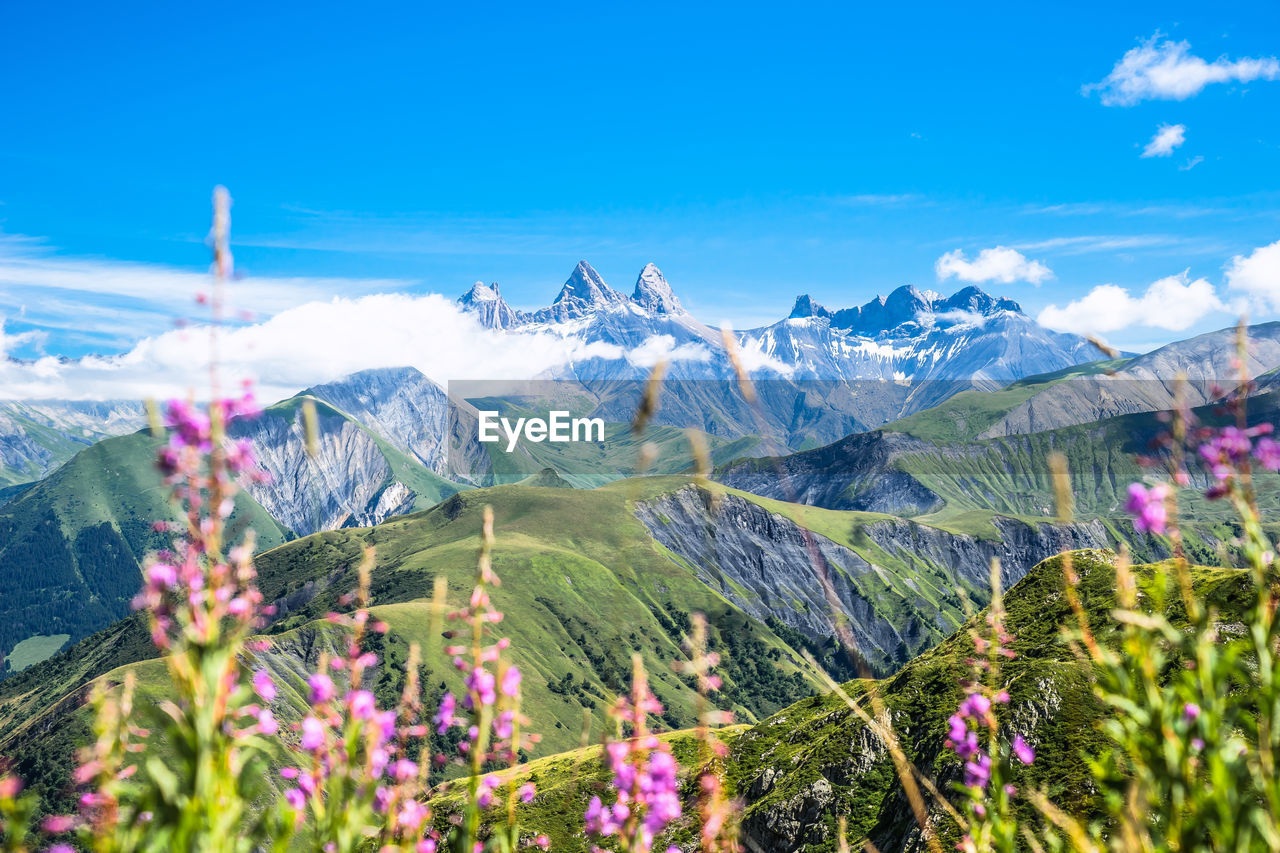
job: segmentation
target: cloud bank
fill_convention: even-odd
[[[524,379],[552,376],[568,363],[594,358],[626,358],[637,364],[649,364],[658,358],[704,360],[709,355],[699,347],[673,347],[674,340],[649,340],[629,352],[608,343],[589,343],[547,332],[507,333],[486,329],[449,299],[439,295],[380,294],[312,302],[284,310],[263,322],[218,330],[219,369],[222,380],[229,389],[242,379],[260,380],[259,395],[263,400],[279,400],[311,385],[334,380],[361,369],[411,365],[438,382],[469,379]],[[210,361],[209,326],[195,326],[145,338],[126,353],[115,356],[92,356],[71,360],[51,356],[25,361],[5,357],[17,342],[0,330],[0,399],[121,399],[162,398],[205,392]]]
[[[1043,325],[1053,329],[1081,334],[1101,334],[1138,326],[1174,331],[1183,331],[1211,312],[1226,310],[1213,285],[1203,278],[1190,280],[1188,272],[1156,280],[1140,294],[1134,295],[1128,289],[1112,284],[1096,286],[1085,296],[1062,307],[1051,305],[1042,310],[1036,319]]]
[[[1239,292],[1248,299],[1256,311],[1280,311],[1280,240],[1263,247],[1257,248],[1247,256],[1237,255],[1225,267],[1226,284],[1230,290]]]

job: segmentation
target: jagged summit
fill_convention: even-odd
[[[478,280],[471,288],[457,300],[464,308],[474,314],[481,324],[489,328],[504,329],[519,325],[524,319],[522,314],[509,307],[500,294],[497,282],[488,285]]]
[[[631,300],[653,314],[681,314],[686,313],[663,274],[651,261],[642,270],[637,280]]]
[[[932,291],[922,291],[911,285],[903,285],[886,296],[878,296],[861,306],[832,311],[805,294],[797,297],[788,319],[816,317],[829,319],[831,328],[860,335],[876,335],[915,321],[922,315],[944,315],[953,312],[990,316],[1005,311],[1022,314],[1019,304],[1011,299],[991,296],[975,286],[968,286],[947,297]]]
[[[481,281],[477,281],[468,292],[459,298],[459,302],[467,305],[490,301],[501,300],[498,282],[486,285]]]
[[[576,319],[593,314],[600,310],[625,305],[628,301],[625,295],[611,288],[587,261],[580,260],[550,307],[536,312],[533,319],[542,322]]]
[[[813,317],[821,317],[828,318],[832,317],[832,312],[806,294],[796,296],[795,304],[787,319],[799,319]]]
[[[1020,304],[1013,300],[1003,297],[995,297],[975,286],[971,285],[958,291],[943,302],[940,309],[935,307],[935,311],[967,311],[987,315],[1001,311],[1011,311],[1017,313],[1023,313]]]

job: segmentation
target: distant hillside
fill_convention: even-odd
[[[44,477],[84,448],[104,438],[133,432],[146,423],[145,407],[141,401],[80,401],[40,400],[36,401],[0,401],[0,488],[16,484],[32,482]]]
[[[855,434],[825,447],[781,457],[737,460],[716,470],[715,479],[730,486],[781,499],[831,508],[880,512],[911,517],[930,523],[945,523],[975,511],[1023,517],[1046,517],[1055,511],[1048,457],[1055,452],[1065,455],[1069,463],[1076,509],[1082,517],[1103,519],[1127,539],[1132,535],[1122,512],[1128,486],[1149,474],[1136,458],[1156,452],[1151,441],[1168,427],[1155,413],[1134,414],[1050,430],[983,439],[972,436],[1039,386],[1014,386],[994,394],[958,395],[940,406],[873,432]],[[1192,492],[1180,504],[1184,514],[1205,536],[1201,559],[1212,559],[1214,540],[1230,536],[1229,530],[1214,534],[1215,526],[1230,521],[1230,509]],[[1250,420],[1280,424],[1280,393],[1265,393],[1250,398]],[[1280,510],[1280,476],[1259,471],[1259,498],[1266,512]],[[1194,410],[1203,423],[1221,422],[1225,416],[1211,404]],[[1195,486],[1207,487],[1209,477],[1192,458],[1190,472]]]
[[[141,584],[140,563],[146,555],[164,544],[164,538],[152,529],[152,522],[177,518],[154,462],[157,443],[145,431],[104,440],[80,452],[71,461],[0,508],[0,654],[31,636],[68,634],[73,642],[130,614],[129,602]],[[240,494],[230,522],[233,531],[252,526],[262,547],[278,545],[290,536],[249,494]]]

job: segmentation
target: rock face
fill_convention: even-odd
[[[639,276],[631,300],[645,310],[654,314],[678,314],[686,313],[662,273],[653,263],[648,263],[642,270]]]
[[[834,635],[833,612],[847,619],[859,651],[876,671],[889,671],[950,634],[963,619],[963,607],[953,591],[960,585],[982,604],[989,598],[989,569],[992,559],[1000,560],[1005,588],[1019,581],[1035,564],[1065,549],[1104,548],[1114,543],[1105,526],[1098,521],[1068,525],[1030,523],[998,517],[994,521],[1000,540],[981,539],[899,519],[868,521],[855,534],[864,546],[849,547],[808,530],[789,519],[735,494],[714,497],[706,490],[692,487],[636,505],[636,514],[656,541],[693,567],[701,579],[745,611],[764,622],[773,617],[817,641]],[[876,553],[889,555],[894,564],[872,557]]]
[[[489,458],[476,438],[476,430],[471,427],[474,410],[463,401],[451,401],[443,389],[414,367],[365,370],[303,392],[333,406],[400,450],[416,459],[437,475],[464,482],[480,480],[488,471]]]
[[[732,487],[768,497],[833,509],[880,512],[898,515],[917,515],[935,511],[943,506],[943,499],[911,476],[894,468],[894,463],[903,456],[940,452],[932,443],[898,433],[868,432],[850,435],[833,445],[773,460],[745,460],[729,464],[717,473],[716,479]]]
[[[248,491],[276,519],[299,535],[342,527],[371,525],[412,508],[414,495],[407,486],[395,480],[389,464],[373,437],[352,421],[334,415],[320,414],[315,457],[308,456],[302,420],[267,416],[252,425],[250,434],[260,463],[271,477],[265,482],[251,484]]]
[[[316,403],[317,421],[314,455],[308,453],[300,400],[295,399],[271,408],[260,418],[233,423],[231,435],[251,439],[257,459],[268,478],[248,485],[249,494],[276,520],[298,535],[345,527],[374,525],[392,516],[425,508],[458,491],[460,487],[429,473],[408,456],[398,456],[378,436],[347,415],[320,402]]]

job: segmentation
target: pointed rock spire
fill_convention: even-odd
[[[498,284],[495,282],[490,285],[477,281],[468,292],[459,297],[458,303],[478,318],[481,324],[489,328],[501,329],[510,328],[524,322],[524,316],[509,307],[499,292]]]
[[[639,274],[631,300],[653,314],[681,314],[686,313],[661,271],[652,263],[647,263]]]
[[[797,297],[793,308],[788,319],[793,319],[813,317],[823,317],[828,318],[832,317],[832,312],[822,305],[814,300],[806,293]]]
[[[583,259],[577,265],[550,307],[539,311],[534,316],[539,321],[560,321],[579,318],[617,306],[624,305],[628,302],[627,297],[608,286],[594,268]]]

